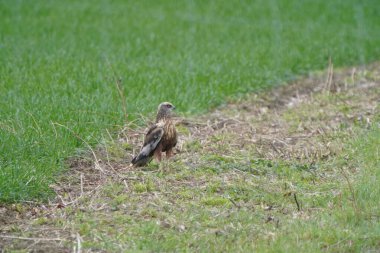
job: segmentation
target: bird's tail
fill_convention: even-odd
[[[133,166],[137,167],[146,165],[152,158],[144,154],[140,153],[138,155],[133,158],[131,162],[133,165]]]

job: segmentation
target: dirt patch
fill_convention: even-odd
[[[101,212],[108,219],[121,208],[125,208],[127,214],[143,220],[154,215],[155,210],[169,203],[170,208],[181,209],[181,205],[171,198],[167,189],[184,199],[192,201],[191,191],[198,189],[216,192],[225,190],[216,184],[211,185],[207,174],[197,174],[197,168],[206,171],[216,169],[225,170],[224,183],[229,187],[233,187],[238,180],[246,180],[247,175],[260,175],[265,172],[261,167],[272,167],[277,162],[292,164],[301,168],[305,167],[309,168],[340,153],[344,148],[340,139],[350,137],[352,127],[359,125],[365,128],[373,127],[372,118],[379,110],[378,105],[380,101],[380,77],[379,62],[363,68],[350,68],[333,72],[330,67],[328,73],[319,73],[264,93],[249,95],[238,101],[231,102],[204,116],[188,119],[178,118],[178,129],[180,133],[180,139],[174,159],[160,164],[153,163],[141,170],[131,169],[129,162],[139,149],[145,129],[128,126],[123,129],[116,140],[109,138],[101,145],[87,154],[69,161],[70,170],[59,178],[56,184],[51,186],[57,194],[56,198],[43,205],[36,203],[12,205],[0,207],[0,244],[7,249],[17,249],[24,248],[28,250],[65,252],[80,248],[86,231],[77,224],[78,212],[83,216]],[[232,206],[256,209],[262,202],[250,202],[243,199],[231,200]],[[225,205],[224,198],[209,198],[205,195],[200,195],[202,205]],[[186,226],[177,222],[160,221],[162,225],[184,230]],[[291,213],[288,207],[277,207],[273,205],[265,205],[264,211],[278,209],[284,214]],[[163,179],[159,177],[161,172],[170,176]],[[311,207],[303,215],[308,215],[314,211]],[[265,222],[271,222],[275,218],[267,218]],[[157,176],[152,176],[151,171],[155,171]],[[274,191],[269,188],[269,180],[267,192]]]
[[[223,154],[228,155],[228,148],[233,154],[238,150],[244,152],[253,148],[255,157],[271,160],[281,160],[303,163],[312,164],[336,154],[343,148],[338,141],[334,141],[337,131],[342,134],[341,138],[349,137],[351,128],[355,125],[361,124],[368,128],[371,127],[371,119],[378,109],[380,90],[378,64],[374,64],[366,68],[354,68],[341,70],[326,78],[326,75],[320,74],[303,79],[263,94],[257,94],[236,102],[228,104],[209,114],[191,121],[184,122],[190,133],[182,139],[181,152],[188,152],[185,144],[198,139],[203,152],[218,152],[214,145],[216,137],[225,136],[218,142],[228,144]]]

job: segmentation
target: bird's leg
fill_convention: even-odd
[[[173,149],[170,149],[166,151],[166,158],[168,159],[173,156]]]
[[[158,148],[157,146],[157,148],[154,152],[154,157],[158,160],[156,161],[161,162],[162,158],[162,147],[160,144]]]

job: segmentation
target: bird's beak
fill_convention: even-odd
[[[174,106],[171,108],[174,110],[177,108]]]

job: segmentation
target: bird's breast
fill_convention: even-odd
[[[162,144],[165,150],[168,149],[169,149],[175,146],[177,142],[177,133],[174,124],[170,121],[166,123],[164,127],[164,134],[162,138]]]

